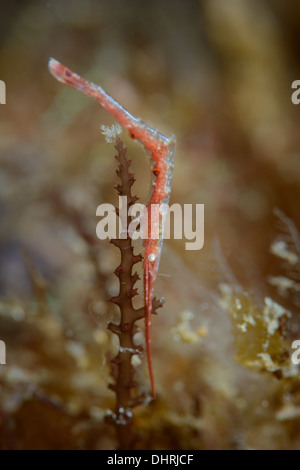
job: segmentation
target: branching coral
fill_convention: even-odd
[[[116,408],[115,413],[112,418],[117,430],[119,442],[122,449],[127,449],[132,448],[134,437],[131,431],[132,408],[138,404],[144,401],[145,397],[140,394],[134,381],[134,369],[132,363],[137,355],[141,354],[142,348],[134,343],[135,322],[144,317],[145,313],[144,308],[134,309],[132,301],[133,297],[137,295],[137,291],[135,285],[139,278],[138,274],[132,272],[135,265],[142,260],[142,256],[134,254],[132,242],[127,230],[130,217],[127,217],[126,230],[127,237],[123,239],[112,239],[111,242],[120,250],[121,256],[121,260],[120,265],[116,268],[115,273],[119,280],[120,287],[119,294],[110,300],[120,308],[120,320],[118,324],[113,323],[109,323],[108,327],[110,331],[118,336],[119,340],[119,348],[117,356],[112,360],[114,383],[109,386],[116,394]],[[137,197],[132,195],[131,190],[135,180],[133,175],[129,170],[130,162],[126,157],[126,151],[121,140],[117,135],[115,147],[117,151],[116,158],[119,164],[116,172],[122,182],[116,186],[119,195],[127,197],[128,210],[137,200]],[[162,305],[161,301],[154,299],[152,307],[152,313]],[[116,207],[116,212],[118,216],[118,210]]]

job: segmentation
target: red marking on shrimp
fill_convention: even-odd
[[[154,382],[152,363],[151,340],[151,318],[154,289],[154,285],[158,270],[163,240],[163,235],[166,213],[159,218],[159,238],[151,238],[151,233],[156,232],[157,228],[152,226],[151,221],[151,210],[154,205],[168,204],[170,196],[173,168],[175,145],[175,135],[169,138],[149,126],[141,120],[133,116],[124,108],[110,96],[99,86],[84,79],[66,67],[56,60],[51,58],[49,62],[49,69],[53,76],[59,81],[95,99],[123,126],[128,130],[131,138],[141,141],[150,154],[150,158],[153,168],[152,173],[156,178],[154,182],[154,188],[147,205],[148,219],[148,235],[144,242],[144,260],[143,264],[144,278],[145,325],[148,365],[153,397],[156,397]]]

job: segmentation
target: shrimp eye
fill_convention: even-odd
[[[152,174],[153,173],[157,178],[159,175],[159,171],[157,170],[153,170]]]
[[[72,74],[68,71],[66,69],[65,74],[65,75],[67,78],[71,78]]]
[[[135,135],[133,132],[129,132],[131,133],[129,134],[132,139],[135,139],[136,136]]]

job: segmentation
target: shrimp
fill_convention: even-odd
[[[155,206],[164,207],[162,203],[168,205],[170,196],[173,171],[176,139],[174,135],[167,137],[132,115],[110,96],[99,86],[82,78],[56,60],[52,58],[49,61],[49,69],[52,75],[59,81],[93,98],[116,119],[118,123],[127,129],[131,138],[141,142],[147,151],[150,159],[153,178],[152,184],[153,189],[147,204],[147,236],[144,240],[143,282],[145,309],[145,331],[148,366],[153,398],[156,396],[152,363],[151,340],[151,318],[154,287],[159,265],[163,242],[163,236],[166,217],[166,211],[162,211],[158,221],[159,226],[153,226],[151,214]]]

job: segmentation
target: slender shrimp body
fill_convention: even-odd
[[[128,130],[131,138],[141,142],[149,153],[154,178],[153,185],[153,191],[147,204],[148,224],[148,233],[144,241],[143,283],[144,287],[145,317],[145,327],[148,365],[153,397],[156,395],[155,391],[152,365],[151,342],[151,318],[155,279],[157,275],[162,247],[166,212],[160,215],[157,228],[151,221],[151,215],[154,205],[168,204],[170,197],[175,146],[176,139],[174,135],[169,138],[149,126],[141,120],[133,116],[99,86],[84,79],[51,57],[49,61],[49,70],[57,80],[95,99],[115,118],[117,122]],[[157,239],[150,235],[158,232]]]

